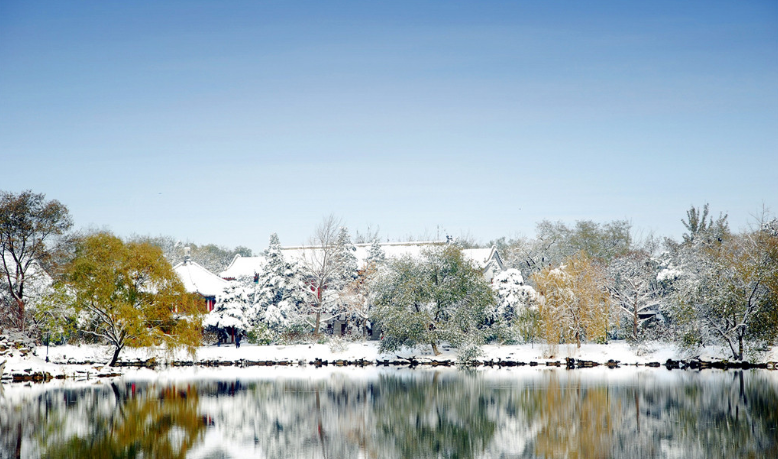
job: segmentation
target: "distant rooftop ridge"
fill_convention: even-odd
[[[447,241],[443,240],[437,241],[416,241],[394,242],[379,242],[379,246],[386,247],[416,246],[427,245],[444,245],[448,243]],[[282,246],[280,250],[296,250],[313,248],[317,248],[317,245],[297,245],[295,246]],[[366,243],[354,243],[354,247],[368,247],[372,245],[371,241]]]

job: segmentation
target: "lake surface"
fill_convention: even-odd
[[[451,369],[305,369],[250,371],[250,370],[211,371],[194,374],[163,374],[157,379],[134,379],[128,376],[112,381],[88,381],[26,386],[5,384],[0,399],[0,457],[105,458],[113,457],[194,458],[266,457],[271,458],[645,458],[778,457],[778,371],[670,371],[663,369],[511,369],[468,371]]]

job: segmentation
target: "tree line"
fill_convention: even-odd
[[[325,217],[315,230],[301,259],[286,259],[275,233],[263,253],[266,264],[256,277],[234,280],[217,298],[213,312],[205,315],[202,300],[185,292],[171,265],[183,257],[183,246],[170,237],[134,237],[125,241],[107,232],[74,233],[68,209],[58,201],[28,191],[0,194],[0,248],[2,252],[2,328],[17,330],[41,340],[49,337],[111,343],[115,349],[112,365],[125,346],[163,345],[169,349],[196,347],[226,333],[245,335],[255,343],[328,341],[332,335],[358,340],[380,335],[382,351],[423,345],[436,355],[444,345],[456,348],[463,361],[477,356],[483,343],[546,343],[552,351],[559,344],[605,343],[622,338],[639,347],[658,342],[673,343],[693,351],[704,345],[721,345],[733,359],[751,358],[775,344],[778,331],[778,221],[765,211],[750,229],[735,233],[729,229],[726,215],[711,216],[708,205],[690,208],[681,222],[685,230],[681,240],[652,237],[634,241],[629,221],[539,222],[534,237],[494,240],[506,269],[490,280],[463,254],[464,244],[455,242],[429,246],[416,257],[389,258],[383,251],[377,232],[369,232],[370,251],[364,266],[359,266],[348,229],[334,216]],[[250,249],[207,245],[194,248],[192,257],[217,273],[237,254],[251,256]],[[52,282],[41,280],[47,272]]]

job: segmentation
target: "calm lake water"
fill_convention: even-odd
[[[162,458],[206,458],[255,457],[282,458],[643,458],[778,457],[778,371],[669,371],[662,369],[590,369],[568,371],[559,369],[443,370],[373,369],[316,370],[312,369],[214,372],[185,376],[162,375],[157,380],[123,379],[29,386],[5,385],[0,396],[0,457],[101,458],[145,457]]]

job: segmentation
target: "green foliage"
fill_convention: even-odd
[[[734,359],[742,359],[750,350],[772,344],[778,335],[778,314],[776,290],[771,287],[778,275],[778,262],[769,255],[773,251],[778,250],[778,238],[756,231],[727,237],[719,242],[690,245],[687,250],[692,252],[685,261],[686,275],[679,283],[680,287],[677,293],[677,315],[681,321],[691,322],[690,326],[700,330],[702,340],[728,346]]]
[[[514,320],[513,326],[514,334],[520,343],[534,343],[539,338],[540,324],[541,317],[537,309],[525,309],[520,312]]]
[[[560,222],[553,222],[545,219],[536,225],[536,238],[523,237],[508,239],[502,237],[489,243],[496,246],[506,267],[520,270],[526,278],[545,268],[560,265],[567,259],[581,252],[598,263],[607,264],[614,258],[624,254],[632,249],[631,225],[628,220],[616,220],[604,223],[599,223],[589,220],[579,220],[573,226]]]
[[[629,251],[631,243],[631,224],[626,220],[617,220],[602,224],[587,220],[576,221],[574,227],[570,227],[561,222],[554,223],[544,219],[537,226],[537,239],[547,247],[545,258],[552,264],[560,264],[563,260],[582,252],[591,259],[606,262],[617,256]]]
[[[458,348],[466,342],[482,343],[486,335],[486,308],[495,302],[494,294],[477,269],[464,259],[460,249],[452,244],[424,252],[420,260],[407,257],[392,261],[386,275],[379,279],[375,288],[376,296],[372,319],[379,324],[384,333],[380,348],[385,352],[406,346],[411,347],[422,344],[431,345],[434,353],[438,354],[437,345],[443,340]]]
[[[268,345],[272,343],[277,339],[277,335],[263,322],[258,322],[253,328],[249,330],[247,334],[248,342],[251,344],[264,345]]]
[[[689,244],[696,242],[712,243],[714,241],[721,241],[730,235],[726,214],[721,213],[715,221],[709,215],[709,205],[707,202],[701,210],[692,206],[687,212],[687,220],[681,220],[688,232],[682,236],[684,243]]]
[[[476,340],[466,340],[460,344],[457,350],[457,365],[473,365],[477,360],[485,355],[480,346],[480,343]]]
[[[278,337],[278,342],[281,344],[294,344],[309,343],[313,338],[310,325],[302,321],[292,323],[285,327]],[[327,339],[325,336],[320,336],[318,344],[325,344]]]
[[[68,292],[64,286],[59,284],[41,299],[40,303],[36,306],[34,314],[34,320],[37,326],[40,336],[41,341],[47,339],[53,342],[68,342],[76,336],[77,332],[76,312],[72,305],[72,295]]]

